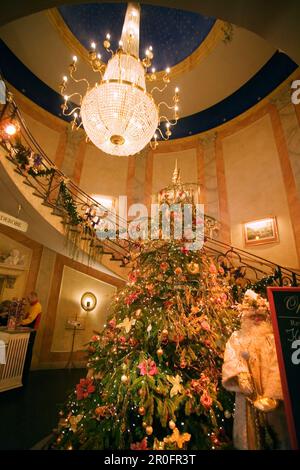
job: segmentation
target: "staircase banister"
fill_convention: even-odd
[[[273,263],[273,262],[258,255],[254,254],[242,249],[226,243],[219,240],[214,239],[210,237],[206,237],[206,241],[210,241],[216,245],[220,245],[224,247],[228,248],[228,252],[232,251],[231,252],[239,254],[241,253],[247,256],[249,260],[253,259],[258,261],[256,262],[261,262],[262,264],[271,266],[276,268],[280,268],[280,269],[290,273],[291,275],[296,272],[287,267],[279,265],[278,263]]]

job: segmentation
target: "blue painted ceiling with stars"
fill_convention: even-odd
[[[158,70],[164,70],[167,66],[171,67],[188,57],[204,40],[215,23],[215,18],[207,17],[194,13],[175,9],[141,4],[140,46],[140,57],[144,57],[146,48],[152,45],[154,52],[153,66]],[[99,52],[106,34],[110,33],[112,37],[112,48],[116,49],[121,35],[127,4],[123,3],[89,3],[91,4],[68,5],[59,7],[59,11],[69,29],[85,48],[89,49],[92,41],[96,42]]]

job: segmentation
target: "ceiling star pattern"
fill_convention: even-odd
[[[192,54],[206,38],[215,23],[215,18],[207,17],[194,13],[171,8],[158,7],[143,4],[141,11],[140,56],[144,56],[145,51],[151,44],[154,51],[154,60],[153,65],[158,71],[176,65]],[[112,37],[112,45],[116,47],[121,36],[122,27],[127,3],[92,3],[90,4],[68,5],[59,7],[59,11],[68,28],[82,45],[89,50],[91,42],[95,41],[100,46],[106,34],[110,33]]]

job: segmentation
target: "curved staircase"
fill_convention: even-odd
[[[80,257],[83,262],[89,263],[91,258],[97,260],[100,270],[104,267],[122,278],[126,278],[130,267],[130,251],[132,242],[124,238],[110,239],[97,238],[97,228],[102,222],[109,226],[114,220],[115,215],[83,191],[62,173],[48,157],[33,137],[11,96],[2,110],[0,120],[13,119],[19,128],[20,143],[13,144],[7,139],[0,142],[1,163],[0,168],[0,178],[2,191],[10,191],[13,198],[4,198],[1,202],[1,207],[12,214],[15,207],[14,197],[18,202],[22,198],[22,207],[25,208],[26,216],[30,214],[32,219],[30,236],[56,251],[65,250],[66,234],[69,241],[69,257]],[[279,265],[241,249],[229,245],[215,238],[215,231],[206,230],[204,250],[220,264],[238,293],[250,286],[255,286],[260,290],[271,284],[296,286],[300,284],[300,272]],[[118,235],[127,230],[127,222],[118,217],[116,221]],[[28,162],[33,154],[39,157],[39,167],[29,166]],[[206,217],[206,229],[211,226],[212,218]],[[47,240],[41,236],[47,232]]]

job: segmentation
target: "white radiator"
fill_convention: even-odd
[[[0,364],[0,392],[22,386],[22,377],[24,365],[30,333],[16,333],[0,332],[0,339],[6,343],[6,364]]]

